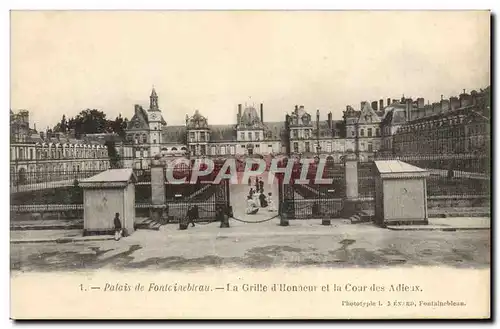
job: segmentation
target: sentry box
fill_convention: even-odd
[[[135,183],[137,179],[132,169],[110,169],[99,174],[81,181],[79,185],[83,188],[84,194],[84,235],[114,234],[114,218],[116,213],[119,213],[123,230],[126,235],[130,234],[134,231],[135,211]]]
[[[404,224],[408,225],[423,224],[428,224],[426,178],[430,175],[427,170],[420,168],[398,160],[385,160],[383,161],[375,161],[375,166],[377,170],[378,174],[375,178],[375,222],[379,225],[384,227],[390,225],[399,225]]]

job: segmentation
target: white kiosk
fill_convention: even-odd
[[[375,222],[381,226],[406,224],[410,225],[415,224],[428,224],[427,200],[426,185],[426,177],[430,176],[427,170],[420,168],[398,160],[385,160],[381,161],[374,161],[378,174],[375,180]]]
[[[124,233],[130,234],[134,231],[135,211],[135,187],[136,177],[132,169],[111,169],[89,178],[81,181],[79,185],[84,189],[84,235],[114,234],[114,218],[116,213],[119,213],[122,226]]]

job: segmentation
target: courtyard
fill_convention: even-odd
[[[324,226],[317,220],[302,220],[292,221],[289,227],[279,227],[279,218],[259,224],[249,224],[231,220],[231,228],[219,229],[219,223],[199,224],[181,232],[176,225],[163,225],[159,231],[139,230],[122,240],[88,241],[11,244],[11,267],[12,271],[84,271],[102,269],[137,269],[200,270],[208,267],[223,268],[239,267],[246,268],[298,267],[307,266],[348,268],[357,267],[426,266],[444,266],[466,268],[488,268],[490,264],[490,230],[440,231],[402,231],[383,229],[370,224],[348,224],[343,220],[333,221],[331,226]],[[13,231],[10,238],[18,238],[31,231]],[[42,231],[49,236],[51,231]]]

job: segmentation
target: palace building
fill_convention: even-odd
[[[212,157],[274,155],[333,157],[334,162],[340,162],[345,152],[355,152],[363,163],[372,160],[379,154],[391,154],[421,150],[426,147],[431,147],[430,152],[453,151],[468,151],[470,147],[455,150],[436,148],[434,144],[427,141],[432,135],[423,143],[421,138],[414,138],[413,143],[420,146],[410,146],[406,140],[410,137],[403,137],[411,127],[420,127],[422,122],[435,121],[436,115],[442,116],[461,107],[461,113],[469,113],[474,117],[471,101],[481,98],[474,90],[469,96],[462,94],[459,99],[455,97],[430,105],[425,105],[423,98],[414,99],[402,97],[396,100],[389,98],[384,106],[384,100],[370,102],[362,101],[358,111],[348,104],[341,120],[333,120],[333,114],[329,112],[326,119],[321,118],[320,111],[309,111],[302,105],[296,105],[290,113],[286,114],[283,122],[265,121],[263,102],[259,106],[238,104],[235,123],[226,125],[211,124],[198,109],[191,115],[186,114],[185,125],[168,125],[163,116],[159,104],[157,94],[153,87],[148,110],[135,104],[135,112],[127,127],[127,140],[134,144],[134,168],[147,168],[151,158],[157,155],[163,157],[175,156]],[[449,124],[456,125],[463,121],[453,120]],[[481,131],[488,135],[490,133],[482,126]],[[451,138],[453,147],[460,147],[461,143],[455,144]],[[447,133],[441,131],[435,136]],[[468,142],[477,144],[482,142]]]
[[[70,179],[70,177],[81,177],[88,173],[103,171],[110,167],[110,161],[105,143],[111,137],[115,137],[117,153],[123,161],[124,166],[132,166],[128,159],[132,156],[132,148],[122,143],[118,136],[109,136],[109,134],[102,134],[88,135],[78,139],[71,134],[53,133],[48,130],[39,132],[34,129],[30,128],[29,111],[22,110],[15,114],[11,109],[10,114],[10,162],[11,184],[14,185],[32,183],[38,183]]]

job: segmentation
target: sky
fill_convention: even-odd
[[[490,13],[485,11],[372,12],[368,11],[210,11],[12,11],[11,16],[11,110],[26,109],[30,111],[30,120],[39,130],[56,124],[64,114],[70,117],[87,108],[102,109],[111,119],[120,114],[130,119],[133,115],[135,103],[148,107],[151,88],[155,86],[164,118],[169,125],[183,124],[186,114],[192,115],[196,109],[208,118],[209,124],[235,124],[238,103],[264,104],[264,121],[284,121],[284,114],[300,104],[313,115],[319,109],[323,120],[331,110],[334,119],[340,119],[347,104],[359,109],[360,102],[399,97],[423,97],[431,102],[467,91],[487,87],[490,83]]]

